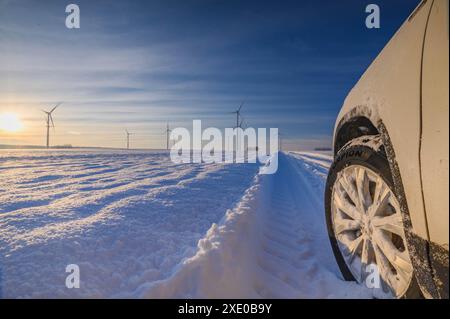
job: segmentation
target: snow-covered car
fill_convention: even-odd
[[[399,298],[448,298],[449,250],[449,48],[449,0],[424,0],[416,8],[365,72],[346,98],[336,122],[334,133],[334,160],[329,173],[325,193],[326,218],[330,240],[337,262],[345,279],[373,286],[377,282],[372,275],[379,273],[380,287],[377,291],[384,296]]]

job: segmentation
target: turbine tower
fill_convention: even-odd
[[[62,102],[61,102],[57,104],[49,111],[41,110],[47,115],[46,122],[47,133],[46,138],[46,148],[48,149],[50,146],[49,140],[50,134],[50,124],[53,128],[55,127],[54,122],[52,117],[52,113],[54,112],[56,108],[62,104]]]
[[[130,136],[133,134],[131,133],[126,129],[125,132],[126,132],[127,140],[127,149],[129,149],[130,143]]]
[[[167,123],[166,129],[165,133],[166,131],[166,150],[169,150],[169,135],[171,131],[169,125],[169,123]]]
[[[241,120],[238,127],[242,128],[244,130],[248,127],[247,123],[241,115]]]
[[[285,134],[281,134],[279,131],[278,133],[278,144],[279,152],[283,151],[282,150],[282,148],[283,136]]]

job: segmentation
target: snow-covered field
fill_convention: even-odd
[[[369,293],[355,284],[342,281],[328,242],[323,211],[323,189],[331,157],[325,154],[309,153],[280,153],[278,173],[271,175],[258,175],[258,164],[173,164],[165,152],[130,152],[89,150],[55,151],[16,151],[0,151],[0,296],[5,297],[105,297],[134,298],[212,297],[257,298],[261,297],[290,298],[370,297]],[[80,266],[81,288],[68,290],[65,285],[67,264],[76,264]]]

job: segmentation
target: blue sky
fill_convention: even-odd
[[[124,147],[126,128],[135,133],[132,147],[160,148],[165,145],[164,131],[166,120],[173,126],[190,127],[193,119],[202,119],[204,126],[229,127],[234,124],[234,116],[229,114],[243,100],[247,101],[242,111],[246,122],[252,127],[278,127],[284,138],[284,146],[293,149],[329,146],[336,116],[348,91],[417,4],[418,0],[348,1],[231,1],[170,1],[74,1],[81,9],[81,28],[69,30],[65,26],[65,6],[71,2],[59,0],[50,1],[0,0],[0,112],[16,112],[24,124],[24,129],[14,134],[0,131],[0,144],[44,144],[44,129],[43,110],[60,101],[65,102],[54,114],[56,126],[52,143],[59,144]],[[365,6],[370,3],[379,4],[381,11],[381,29],[365,28]]]

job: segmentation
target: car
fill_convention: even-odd
[[[374,297],[411,298],[448,298],[449,250],[449,29],[449,0],[423,0],[415,9],[367,69],[347,96],[337,118],[334,130],[333,143],[334,160],[330,168],[325,189],[325,208],[327,227],[331,245],[338,265],[345,280],[352,280],[371,288],[378,288]]]

